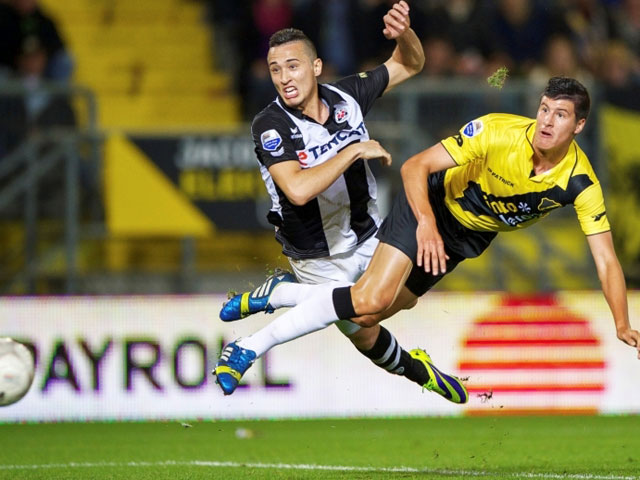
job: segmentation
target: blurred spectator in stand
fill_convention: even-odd
[[[0,111],[2,115],[0,128],[9,133],[11,140],[5,144],[7,153],[20,142],[31,134],[57,127],[72,127],[76,125],[76,118],[69,99],[67,95],[52,93],[42,88],[46,79],[45,74],[48,63],[47,51],[40,43],[38,37],[28,37],[23,40],[23,45],[16,58],[16,71],[13,76],[14,80],[25,89],[25,94],[4,97]]]
[[[582,67],[574,44],[568,36],[559,34],[551,37],[546,45],[542,63],[535,65],[530,72],[529,79],[539,86],[544,87],[550,77],[559,76],[571,77],[576,79],[589,88],[593,83],[593,78],[589,72]],[[540,100],[536,98],[536,105]]]
[[[358,69],[359,60],[370,51],[370,47],[361,35],[361,19],[362,13],[359,0],[305,0],[298,3],[295,13],[294,25],[305,33],[317,47],[318,55],[323,61],[323,77],[341,77],[351,74]],[[376,18],[375,24],[382,31],[381,16]],[[413,8],[411,13],[413,19]]]
[[[262,61],[269,51],[269,39],[274,32],[291,25],[293,18],[293,8],[290,0],[254,0],[252,7],[253,22],[257,35],[257,53]]]
[[[73,127],[76,123],[75,115],[66,94],[53,94],[42,89],[42,83],[46,78],[47,68],[49,64],[47,51],[37,37],[26,37],[17,59],[17,78],[27,90],[23,104],[23,119],[22,124],[27,135],[43,129],[54,127]]]
[[[254,116],[272,100],[276,93],[270,78],[269,72],[264,59],[267,55],[269,38],[272,34],[281,29],[292,26],[293,16],[293,8],[290,0],[254,0],[244,7],[247,7],[244,32],[240,37],[240,46],[239,50],[242,54],[237,85],[243,104],[243,115],[247,120]],[[242,8],[244,4],[250,2],[233,2],[238,8]]]
[[[214,62],[217,69],[227,72],[237,78],[240,64],[239,60],[242,55],[240,38],[245,34],[246,23],[249,16],[249,2],[237,2],[237,0],[208,0],[206,4],[207,11],[206,16],[212,27],[212,47],[214,54]]]
[[[465,76],[485,75],[485,60],[490,53],[490,43],[487,28],[489,10],[485,6],[483,2],[478,0],[436,0],[429,3],[429,7],[425,11],[425,43],[438,57],[443,57],[450,49],[452,73]],[[441,66],[435,69],[441,68],[443,62],[439,62]],[[432,58],[427,54],[427,58]]]
[[[601,0],[564,0],[562,3],[564,7],[564,20],[571,33],[571,39],[574,45],[580,62],[590,71],[595,73],[604,48],[611,34],[612,27],[611,22],[611,16],[608,10]]]
[[[12,78],[25,89],[25,93],[18,95],[11,95],[0,97],[0,129],[3,134],[3,144],[0,148],[5,154],[9,153],[22,141],[30,135],[40,131],[58,127],[71,127],[76,125],[76,118],[67,95],[51,93],[42,87],[48,62],[47,52],[37,37],[26,37],[16,57],[16,71]]]
[[[626,44],[619,40],[612,40],[608,44],[602,59],[600,70],[600,78],[604,85],[603,100],[618,107],[640,111],[640,60],[634,55]]]
[[[37,0],[8,0],[0,5],[0,64],[16,71],[18,67],[17,63],[21,48],[26,39],[36,37],[46,52],[47,62],[45,73],[45,78],[58,81],[68,81],[72,77],[73,63],[70,55],[66,49],[63,41],[53,20],[40,9]]]
[[[43,87],[48,60],[47,51],[37,36],[25,38],[15,60],[16,71],[13,79],[26,90],[19,95],[0,96],[0,130],[3,134],[0,138],[0,150],[6,150],[0,153],[9,154],[21,143],[33,135],[76,126],[76,118],[67,94],[53,93]],[[64,169],[59,168],[51,170],[44,178],[39,180],[38,190],[43,199],[41,211],[44,215],[56,216],[61,210],[60,185],[64,176]],[[49,141],[41,144],[37,154],[41,155],[50,150]],[[81,165],[81,176],[86,176]],[[6,144],[1,145],[3,138]]]
[[[420,75],[432,78],[443,78],[450,77],[455,73],[456,57],[456,52],[453,44],[446,36],[430,36],[423,41],[423,47],[427,61]]]
[[[622,0],[618,6],[614,8],[612,16],[613,20],[613,37],[622,40],[629,48],[635,56],[640,56],[640,0]]]
[[[560,33],[568,33],[569,30],[561,14],[557,9],[547,8],[539,1],[533,0],[498,0],[489,23],[492,40],[492,53],[497,56],[504,55],[506,65],[513,74],[526,74],[534,65],[542,60],[545,45],[553,34]]]
[[[430,79],[447,79],[459,76],[468,77],[476,77],[485,74],[486,56],[489,52],[486,34],[483,30],[486,24],[486,10],[479,0],[436,0],[429,3],[424,11],[425,15],[423,45],[426,61],[421,75]],[[420,127],[424,129],[425,137],[434,139],[447,137],[455,133],[463,119],[473,117],[484,111],[482,94],[461,95],[457,93],[441,93],[429,95],[419,98]],[[433,111],[441,112],[434,117]]]

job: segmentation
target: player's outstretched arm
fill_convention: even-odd
[[[418,266],[423,266],[425,271],[437,275],[441,272],[446,272],[446,261],[448,257],[445,252],[443,241],[438,231],[434,214],[429,201],[427,183],[429,174],[456,166],[452,158],[442,145],[439,143],[419,153],[408,159],[401,168],[402,179],[408,202],[418,222],[416,234],[418,249],[416,262]]]
[[[385,92],[414,75],[420,72],[424,66],[425,58],[424,52],[420,41],[414,31],[410,28],[409,5],[403,0],[394,4],[383,18],[384,24],[383,34],[389,40],[393,39],[398,43],[391,56],[385,63],[389,73],[389,82]]]
[[[614,249],[611,232],[606,232],[589,236],[587,240],[591,250],[605,297],[613,315],[618,339],[636,348],[640,360],[640,332],[632,328],[629,321],[625,279]]]
[[[391,155],[375,140],[355,143],[346,147],[329,160],[317,166],[310,168],[301,168],[299,162],[295,161],[280,162],[269,167],[269,172],[275,182],[282,190],[290,201],[295,205],[304,205],[328,188],[354,162],[359,159],[367,160],[379,158],[382,164],[388,167],[391,163]]]

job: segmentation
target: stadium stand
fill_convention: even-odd
[[[0,288],[0,294],[211,292],[262,281],[266,270],[287,265],[270,230],[238,231],[215,222],[214,232],[204,237],[116,234],[107,226],[103,191],[105,142],[120,133],[133,147],[152,137],[166,142],[158,149],[165,153],[171,141],[200,159],[222,158],[222,165],[206,171],[192,200],[211,200],[210,209],[230,211],[229,201],[246,200],[241,221],[262,219],[268,207],[261,189],[253,197],[235,198],[236,191],[255,183],[238,181],[252,172],[262,188],[258,170],[245,169],[242,158],[253,165],[254,160],[247,124],[256,112],[242,106],[241,98],[269,102],[274,96],[260,87],[271,87],[264,59],[265,40],[280,23],[266,22],[259,30],[260,11],[249,7],[260,2],[212,0],[36,0],[54,20],[74,61],[73,85],[57,85],[71,100],[76,119],[72,149],[57,132],[46,132],[57,146],[55,162],[45,173],[39,164],[38,189],[22,181],[21,190],[6,188],[12,180],[6,156],[15,146],[2,139],[10,130],[0,128],[0,186]],[[616,167],[601,177],[613,185],[624,178],[629,187],[610,194],[608,208],[617,226],[630,219],[627,231],[619,225],[618,251],[624,256],[630,284],[638,285],[640,273],[638,230],[628,214],[637,204],[633,189],[636,167],[635,144],[626,142],[637,132],[637,112],[612,111],[607,128],[597,128],[601,99],[623,109],[637,110],[640,66],[633,45],[625,43],[621,34],[602,28],[610,17],[623,18],[615,5],[595,9],[592,23],[568,21],[575,59],[518,66],[499,52],[477,47],[491,40],[491,27],[469,40],[472,24],[493,25],[496,8],[474,9],[497,2],[464,1],[467,16],[453,18],[447,2],[412,2],[413,27],[423,32],[429,65],[408,89],[398,89],[380,99],[369,120],[371,137],[378,139],[393,153],[395,168],[410,155],[485,111],[531,112],[538,99],[530,97],[536,77],[567,73],[568,65],[575,65],[577,74],[594,77],[594,115],[580,141],[595,162],[608,166],[607,151]],[[555,288],[594,288],[597,284],[584,239],[578,229],[570,239],[548,221],[551,232],[509,237],[493,246],[491,256],[462,268],[439,288],[471,291],[479,285],[522,292]],[[348,2],[360,11],[348,25],[371,26],[356,36],[367,49],[354,59],[349,72],[367,68],[386,58],[378,23],[387,2]],[[291,2],[284,0],[275,3],[290,6],[280,20],[317,35],[329,30],[317,26],[333,19],[323,1]],[[15,100],[29,96],[25,88],[10,91],[4,86],[0,94],[0,121],[16,126]],[[505,90],[486,92],[486,79],[498,66],[513,64]],[[28,166],[35,140],[31,138],[11,160],[29,181]],[[70,191],[61,174],[77,160],[80,171],[77,191]],[[400,186],[397,170],[375,173],[388,176],[387,198]],[[337,71],[328,56],[322,81],[330,81]],[[591,15],[566,5],[563,16]],[[315,38],[321,55],[328,42]],[[604,59],[593,46],[608,47]],[[242,83],[258,71],[257,82]],[[428,49],[434,39],[440,48]],[[460,20],[471,22],[461,29]],[[50,170],[59,173],[52,181]],[[559,216],[558,226],[567,220]],[[93,92],[97,100],[97,120]]]
[[[237,96],[230,91],[230,77],[225,73],[214,71],[210,43],[211,30],[203,21],[203,8],[200,3],[181,0],[141,0],[133,2],[121,0],[106,1],[72,0],[62,2],[43,0],[41,5],[55,17],[75,59],[76,69],[73,82],[88,86],[96,92],[99,108],[99,122],[102,128],[119,128],[149,131],[178,130],[228,129],[236,127],[239,120]]]

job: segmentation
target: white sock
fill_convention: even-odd
[[[348,286],[352,283],[341,281],[331,281],[323,284],[309,284],[301,283],[283,282],[276,286],[269,299],[269,304],[275,308],[288,307],[293,307],[301,303],[305,300],[316,294],[324,289],[332,289],[344,286]]]
[[[236,342],[240,347],[254,351],[259,358],[266,352],[275,346],[292,340],[312,332],[325,328],[338,320],[333,304],[333,290],[336,286],[323,284],[314,295],[281,315],[257,332]]]

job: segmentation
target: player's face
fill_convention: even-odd
[[[533,141],[533,146],[541,151],[547,151],[568,146],[575,136],[582,131],[585,123],[585,119],[576,120],[575,107],[572,101],[565,99],[553,99],[543,96],[537,114],[537,120],[536,129]]]
[[[317,82],[316,77],[320,75],[322,66],[321,60],[317,58],[313,59],[309,50],[302,41],[296,41],[270,48],[267,59],[272,81],[278,93],[288,107],[303,109],[317,94]]]

